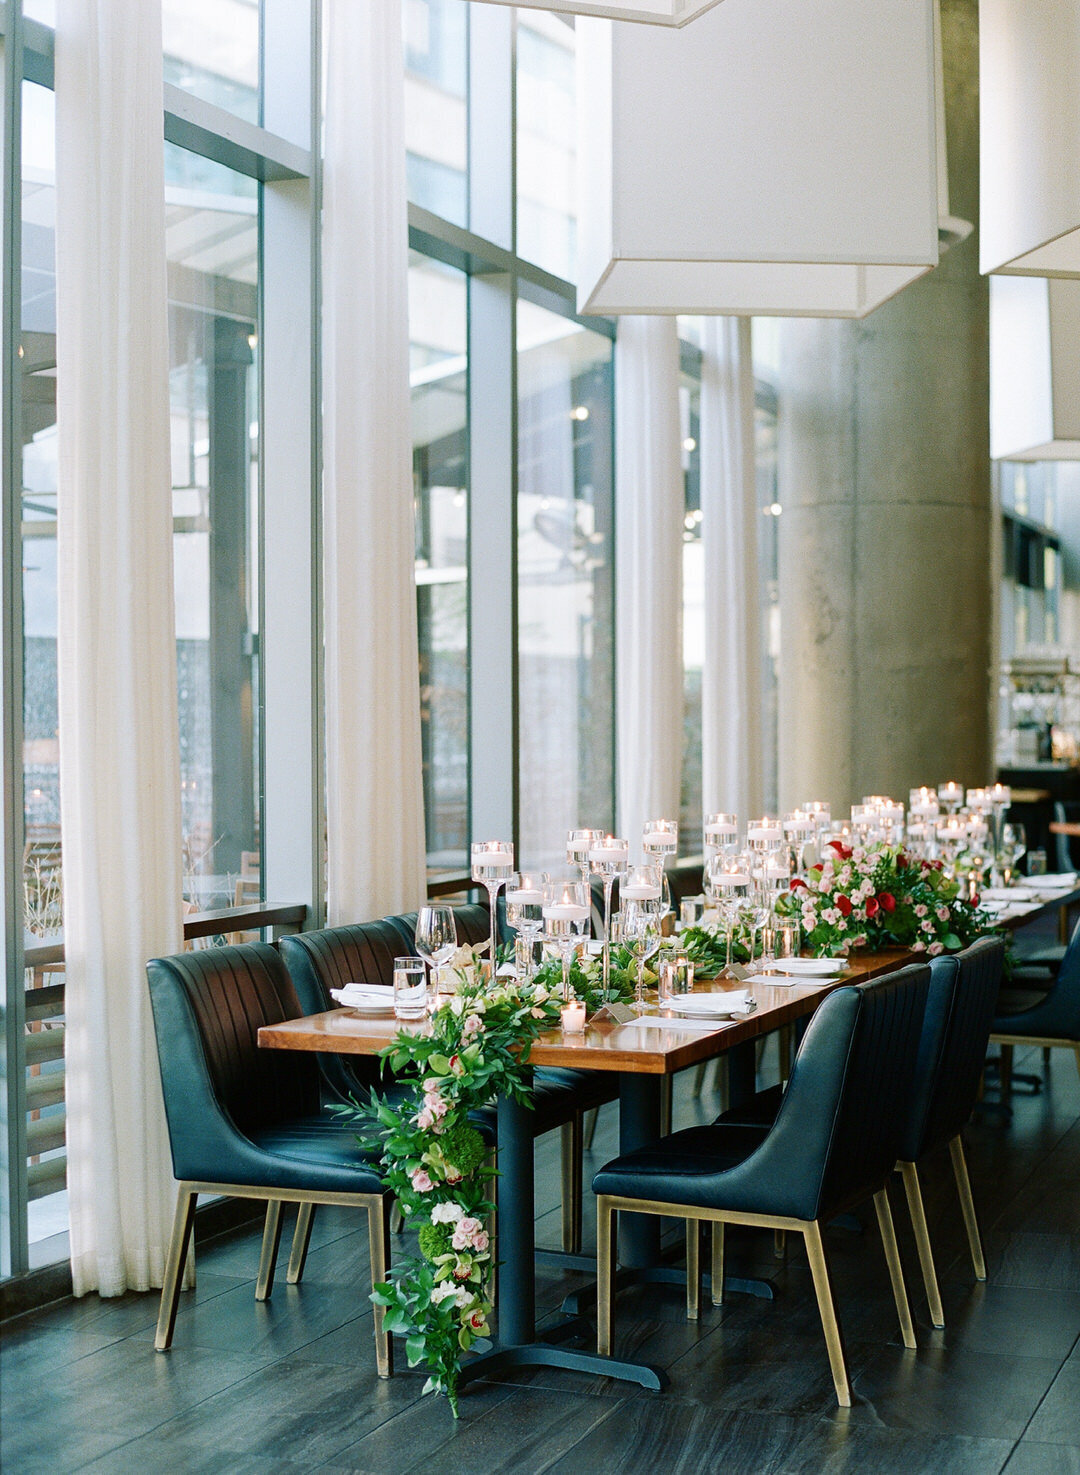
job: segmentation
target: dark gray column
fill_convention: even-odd
[[[861,322],[791,320],[782,330],[779,438],[781,519],[780,804],[827,798],[836,810],[874,791],[905,797],[910,786],[952,778],[971,784],[990,779],[990,681],[992,620],[991,507],[988,416],[988,299],[986,279],[979,277],[977,232],[945,254],[939,267]],[[978,219],[978,60],[976,0],[941,0],[951,211],[972,222]]]

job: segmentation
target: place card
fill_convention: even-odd
[[[740,982],[743,982],[752,977],[753,973],[751,969],[738,964],[731,964],[724,969],[716,977],[729,979]]]
[[[619,1024],[626,1024],[638,1018],[635,1011],[624,1004],[616,1002],[612,1002],[603,1006],[593,1017],[593,1022],[607,1018]]]

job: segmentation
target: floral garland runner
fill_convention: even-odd
[[[494,1174],[487,1143],[468,1117],[500,1094],[531,1105],[530,1047],[540,1033],[559,1023],[559,1000],[541,981],[526,985],[514,978],[498,979],[493,988],[464,949],[456,961],[457,991],[434,1011],[423,1034],[401,1030],[380,1056],[408,1090],[395,1101],[372,1093],[370,1101],[338,1109],[361,1124],[361,1142],[380,1151],[383,1183],[393,1192],[408,1223],[418,1228],[419,1255],[394,1264],[388,1281],[374,1286],[371,1300],[384,1308],[387,1331],[405,1335],[408,1365],[426,1364],[429,1375],[423,1391],[444,1392],[457,1418],[457,1387],[462,1355],[489,1334],[493,1264],[487,1224],[495,1210],[487,1188]]]

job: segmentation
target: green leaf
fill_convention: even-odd
[[[406,1338],[406,1352],[408,1363],[410,1367],[416,1366],[425,1356],[427,1338],[424,1333],[415,1333]]]

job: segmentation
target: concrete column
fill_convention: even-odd
[[[988,417],[988,297],[986,280],[979,277],[977,232],[945,254],[939,267],[859,323],[794,319],[783,325],[779,419],[781,656],[779,684],[779,795],[782,808],[809,799],[830,799],[836,813],[872,791],[906,798],[909,787],[953,777],[971,785],[991,779],[990,684],[992,619],[991,504]],[[973,222],[978,219],[978,0],[941,0],[951,212]]]

